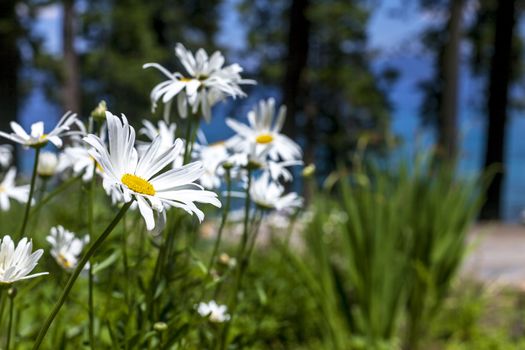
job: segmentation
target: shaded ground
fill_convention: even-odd
[[[525,226],[516,224],[488,223],[477,225],[473,230],[469,238],[470,242],[470,251],[464,264],[463,268],[463,272],[471,276],[484,282],[493,283],[518,287],[525,290]]]

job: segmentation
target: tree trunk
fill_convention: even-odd
[[[309,6],[309,0],[292,0],[289,12],[288,51],[285,66],[285,73],[284,80],[282,84],[283,104],[287,106],[287,113],[286,120],[283,127],[283,133],[296,140],[297,133],[296,130],[297,124],[296,122],[300,96],[305,96],[305,90],[302,81],[303,75],[307,65],[309,46],[309,41],[310,23],[306,15],[306,12]],[[305,147],[305,152],[312,148],[307,145],[312,142],[308,130],[305,130],[307,147]],[[304,182],[305,201],[308,201],[308,191]],[[305,159],[313,158],[313,155],[305,153]],[[311,125],[314,121],[307,121],[307,125]]]
[[[497,1],[498,6],[496,16],[496,23],[493,55],[491,59],[489,87],[488,90],[488,121],[487,138],[485,156],[485,169],[493,164],[499,164],[504,165],[504,155],[505,131],[507,116],[508,95],[511,76],[512,50],[513,33],[515,25],[515,0]],[[501,195],[501,189],[504,176],[504,172],[499,172],[494,178],[488,189],[487,196],[487,200],[482,210],[481,217],[484,219],[500,219]]]
[[[16,1],[10,0],[2,0],[0,3],[0,21],[3,25],[0,31],[0,130],[8,132],[10,130],[9,123],[17,119],[19,94],[18,83],[18,74],[21,64],[17,43],[17,39],[21,31],[17,18],[15,10]],[[9,143],[7,139],[2,139],[0,143]]]
[[[74,0],[63,0],[63,48],[64,72],[64,77],[63,92],[62,96],[64,109],[67,111],[80,112],[80,90],[79,83],[80,79],[79,74],[79,70],[77,57],[74,45],[75,37],[75,17]]]
[[[457,118],[459,83],[460,47],[462,30],[461,29],[464,0],[450,0],[450,14],[447,26],[448,39],[444,46],[443,51],[442,69],[443,71],[443,87],[441,104],[439,112],[438,129],[439,138],[438,142],[441,150],[443,151],[442,156],[446,159],[455,159],[457,155],[458,145]]]
[[[293,138],[296,136],[296,116],[298,109],[298,98],[301,93],[301,79],[307,63],[309,46],[309,37],[310,23],[306,16],[306,12],[309,5],[309,0],[293,0],[289,12],[288,52],[285,65],[285,73],[284,80],[282,84],[283,102],[287,107],[287,116],[283,132]]]

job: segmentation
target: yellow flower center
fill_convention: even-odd
[[[48,143],[48,134],[43,134],[40,136],[35,140],[34,139],[29,141],[29,146],[33,148],[38,148],[42,147]]]
[[[267,133],[265,133],[258,135],[256,138],[256,142],[259,144],[266,144],[271,143],[274,139],[274,138],[271,134]]]
[[[73,267],[73,265],[63,254],[59,254],[57,258],[58,261],[61,266],[68,269]]]
[[[123,184],[133,191],[141,194],[154,196],[156,192],[152,184],[146,180],[138,176],[131,174],[126,173],[122,176],[121,180]]]
[[[0,192],[5,192],[6,191],[5,187],[0,185]]]
[[[179,80],[182,82],[189,82],[193,80],[193,78],[183,77],[182,76]]]

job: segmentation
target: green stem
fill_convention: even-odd
[[[209,275],[219,248],[222,237],[223,230],[229,213],[231,198],[231,182],[230,169],[226,169],[226,174],[225,174],[227,186],[227,193],[225,205],[222,216],[220,225],[217,236],[212,253],[208,266],[208,270],[207,274]]]
[[[89,261],[88,282],[88,302],[89,324],[89,341],[91,349],[94,350],[96,346],[95,345],[95,338],[94,323],[95,319],[94,308],[94,296],[93,292],[94,282],[93,265],[92,261]],[[92,177],[89,185],[88,220],[90,241],[93,240],[95,235],[94,230],[94,196],[96,177],[96,168],[97,164],[95,160],[93,160],[93,166]]]
[[[186,130],[185,139],[185,147],[183,159],[183,163],[186,164],[189,162],[190,156],[190,147],[191,139],[190,141],[191,136],[192,124],[192,119],[188,119],[187,122],[188,122]]]
[[[260,226],[261,223],[264,215],[264,213],[260,209],[259,213],[254,215],[254,219],[252,222],[251,229],[252,227],[253,231],[251,235],[251,240],[247,252],[243,258],[241,267],[242,269],[246,269],[256,243],[257,238]]]
[[[299,216],[300,212],[298,209],[292,216],[290,219],[290,221],[285,238],[284,243],[284,245],[288,250],[289,248],[291,237],[295,228],[295,225]]]
[[[25,231],[27,226],[27,224],[29,217],[32,199],[34,191],[37,174],[37,170],[39,157],[40,153],[40,147],[36,147],[38,148],[35,148],[35,155],[32,175],[31,179],[29,195],[25,210],[22,226],[19,232],[19,237],[23,237],[25,235]]]
[[[189,163],[191,159],[191,155],[196,138],[197,133],[199,129],[200,118],[197,116],[201,115],[198,112],[194,114],[192,113],[191,117],[189,118],[185,136],[186,138],[184,157],[184,164]],[[193,129],[192,126],[196,126]]]
[[[238,299],[237,295],[240,287],[243,273],[242,263],[248,240],[249,232],[249,219],[251,199],[250,195],[250,191],[252,180],[252,174],[250,169],[247,170],[248,181],[246,191],[244,213],[244,226],[242,240],[237,253],[237,257],[238,267],[236,276],[236,280],[233,293],[231,297],[232,301],[229,308],[231,319],[225,324],[221,339],[220,350],[225,350],[226,349],[229,332],[234,316],[237,307]]]
[[[123,221],[122,245],[121,249],[122,249],[123,258],[124,276],[125,276],[124,283],[124,287],[125,291],[124,295],[126,304],[128,307],[128,313],[129,311],[130,305],[129,282],[129,266],[128,262],[127,243],[127,230],[126,219],[124,216]]]
[[[7,292],[7,288],[4,284],[4,286],[0,286],[0,327],[2,326],[3,314],[5,307],[5,301]]]
[[[8,290],[9,302],[9,315],[8,324],[7,335],[6,346],[6,350],[9,350],[12,330],[13,315],[14,309],[14,299],[16,295],[16,291],[13,287]]]
[[[41,328],[34,345],[33,350],[39,349],[46,334],[51,324],[63,305],[69,294],[75,282],[86,264],[109,235],[128,210],[132,203],[131,200],[123,206],[113,220],[104,231],[90,246],[80,261],[70,277],[59,299]]]
[[[248,181],[245,196],[244,216],[243,233],[242,240],[237,253],[237,261],[239,262],[243,255],[247,245],[249,229],[249,219],[251,199],[250,196],[250,190],[252,178],[251,174],[251,170],[248,170]]]

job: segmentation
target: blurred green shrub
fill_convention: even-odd
[[[304,230],[305,258],[294,260],[296,267],[318,302],[323,321],[323,332],[330,349],[393,349],[400,348],[417,349],[436,313],[440,309],[465,254],[466,243],[465,236],[480,207],[485,178],[461,179],[455,176],[455,168],[451,165],[431,161],[417,163],[411,168],[405,165],[399,165],[390,170],[376,168],[347,175],[342,170],[334,187],[336,196],[317,195],[312,207],[312,215]]]

